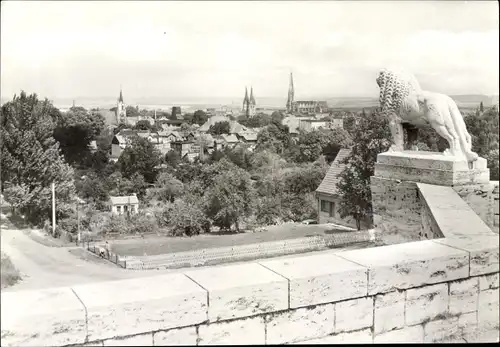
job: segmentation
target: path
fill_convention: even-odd
[[[31,239],[24,231],[2,222],[1,237],[1,250],[7,254],[22,276],[22,281],[11,287],[4,289],[4,291],[64,286],[83,283],[149,276],[156,274],[159,270],[134,272],[122,269],[77,247],[48,247]]]
[[[92,282],[107,281],[152,276],[161,273],[183,272],[188,269],[152,270],[128,270],[120,268],[77,247],[49,247],[33,240],[22,230],[18,229],[2,217],[1,234],[1,250],[7,254],[21,274],[22,280],[14,286],[3,289],[2,291],[12,291],[67,286]],[[319,254],[329,252],[340,252],[365,246],[355,245],[347,248],[308,253]],[[244,261],[222,264],[216,266],[230,266],[231,264],[246,263]],[[288,255],[274,258],[276,259],[296,257],[302,255]]]

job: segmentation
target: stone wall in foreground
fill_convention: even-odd
[[[342,252],[203,269],[146,278],[89,284],[35,291],[6,292],[1,294],[2,332],[2,346],[129,345],[157,346],[183,344],[225,344],[342,343],[398,342],[497,341],[499,328],[499,249],[498,234],[465,238],[446,238]]]

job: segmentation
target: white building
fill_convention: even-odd
[[[126,214],[127,213],[134,214],[139,212],[139,203],[138,199],[136,195],[129,196],[110,196],[109,205],[112,213],[118,215]]]

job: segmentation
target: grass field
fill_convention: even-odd
[[[1,270],[0,274],[1,282],[1,287],[2,289],[13,285],[18,282],[21,278],[19,273],[10,259],[4,252],[1,252]]]
[[[337,228],[329,225],[314,225],[292,224],[284,224],[286,225],[268,227],[266,231],[258,232],[233,233],[224,235],[217,233],[206,234],[190,237],[180,237],[152,236],[141,239],[122,240],[110,241],[110,247],[113,252],[123,256],[146,256],[173,253],[205,248],[226,247],[273,241],[283,240],[307,237],[319,235],[326,235],[338,232],[344,232],[350,230],[341,227]]]

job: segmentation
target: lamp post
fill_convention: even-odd
[[[84,204],[86,202],[77,196],[76,197],[76,203],[77,221],[77,245],[80,245],[81,243],[81,234],[80,225],[79,206],[80,204]],[[84,180],[86,179],[86,176],[82,176],[81,179]]]
[[[56,220],[55,201],[55,182],[52,182],[51,186],[52,190],[52,234],[55,238],[56,224]]]
[[[85,201],[84,201],[78,197],[76,197],[76,203],[77,221],[77,245],[80,245],[81,241],[81,235],[80,224],[79,205],[85,203]]]

